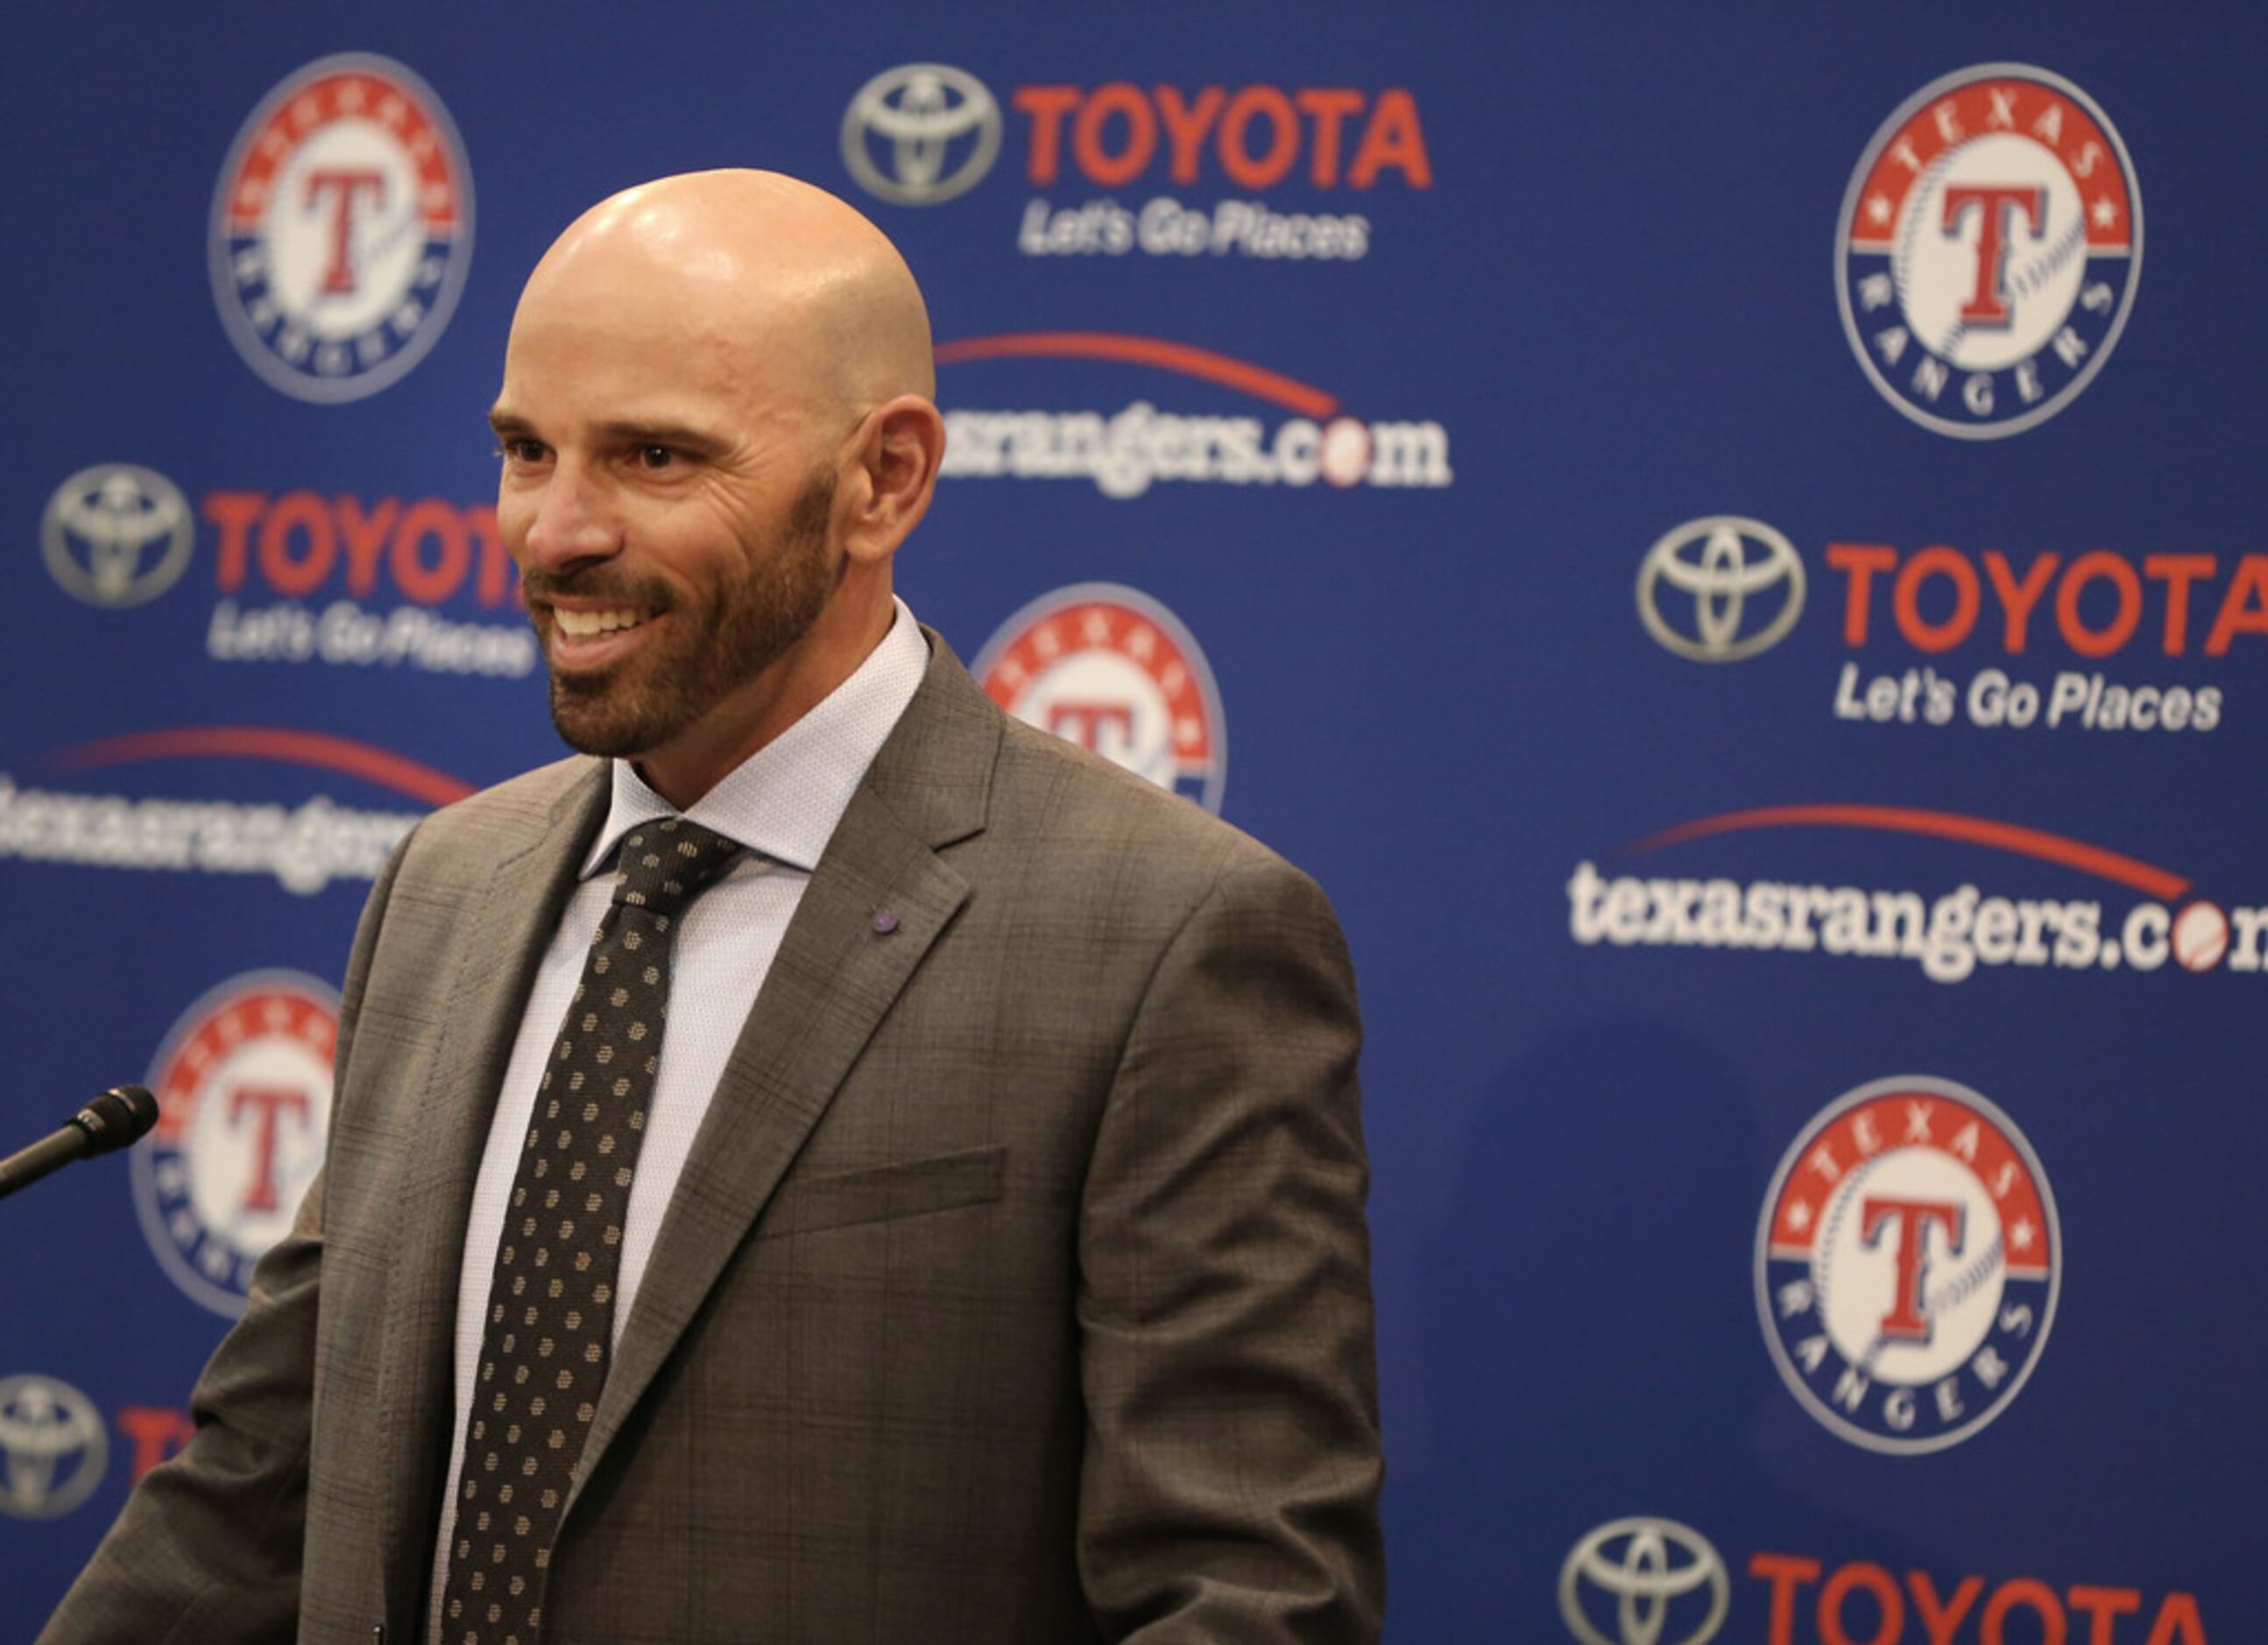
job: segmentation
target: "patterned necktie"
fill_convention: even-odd
[[[497,1252],[457,1497],[443,1616],[445,1645],[537,1645],[545,1581],[563,1503],[608,1371],[622,1225],[658,1063],[676,915],[730,865],[740,847],[696,824],[675,818],[638,826],[621,846],[621,878],[595,938],[540,1089]]]

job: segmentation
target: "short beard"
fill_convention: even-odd
[[[696,625],[687,621],[696,613],[674,605],[677,632],[665,647],[597,674],[550,677],[549,707],[555,727],[566,745],[586,754],[625,758],[643,755],[666,745],[784,657],[813,627],[828,602],[837,579],[828,566],[825,545],[836,483],[831,467],[816,472],[792,504],[780,535],[734,582],[718,590]],[[524,577],[531,600],[541,592],[620,594],[630,604],[657,606],[669,603],[659,587],[645,599],[637,589],[608,587],[602,570],[585,585],[572,578]]]

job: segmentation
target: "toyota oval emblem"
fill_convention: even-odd
[[[1717,663],[1742,660],[1769,649],[1791,631],[1802,609],[1807,585],[1802,562],[1792,543],[1775,528],[1752,518],[1719,514],[1697,518],[1673,529],[1652,545],[1642,563],[1637,584],[1638,611],[1648,632],[1665,649],[1690,660]]]
[[[1636,1516],[1611,1522],[1591,1531],[1572,1548],[1562,1568],[1558,1592],[1563,1619],[1580,1645],[1704,1645],[1718,1634],[1729,1606],[1729,1578],[1721,1556],[1703,1535],[1676,1521]],[[1590,1592],[1607,1598],[1615,1632],[1607,1634],[1586,1598]]]
[[[998,102],[983,82],[965,70],[937,62],[901,65],[877,75],[855,92],[845,112],[842,135],[842,154],[851,176],[869,193],[897,205],[932,205],[954,198],[976,185],[991,168],[1002,146],[1003,120]]]

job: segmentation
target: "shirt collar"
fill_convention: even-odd
[[[682,815],[767,858],[807,871],[814,869],[865,773],[913,697],[930,662],[928,648],[909,608],[894,596],[895,621],[881,642],[841,685],[777,738],[744,760]],[[681,814],[642,780],[630,760],[612,760],[612,798],[607,821],[582,866],[581,878],[589,879],[609,862],[622,836],[635,826]]]

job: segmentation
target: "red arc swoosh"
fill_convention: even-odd
[[[1035,332],[968,339],[936,345],[933,356],[939,364],[1003,357],[1049,357],[1109,360],[1155,367],[1230,387],[1318,420],[1329,416],[1340,407],[1338,399],[1325,391],[1252,364],[1197,347],[1131,334],[1098,332]]]
[[[2173,902],[2189,891],[2191,880],[2128,856],[2054,834],[1998,821],[1929,810],[1876,805],[1818,804],[1761,808],[1734,811],[1678,825],[1640,839],[1631,848],[1646,851],[1700,837],[1756,828],[1787,826],[1837,826],[1929,836],[1977,844],[2066,866],[2121,884],[2161,901]]]
[[[211,757],[254,759],[331,770],[356,776],[437,806],[449,804],[475,792],[474,786],[431,767],[372,745],[325,734],[251,726],[212,726],[129,734],[80,745],[54,753],[48,762],[62,769],[77,769],[172,758]]]

